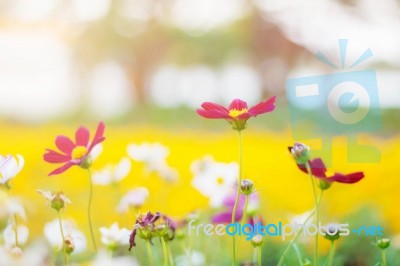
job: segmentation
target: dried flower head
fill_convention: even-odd
[[[63,192],[58,192],[54,193],[50,191],[46,191],[38,189],[37,192],[39,193],[48,200],[49,203],[50,201],[50,206],[54,209],[58,211],[59,211],[64,208],[66,203],[72,204],[71,203],[71,201],[67,198]]]

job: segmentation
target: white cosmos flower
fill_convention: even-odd
[[[69,220],[63,220],[62,225],[65,238],[71,238],[75,247],[73,253],[77,254],[81,253],[86,250],[87,244],[86,237],[82,232],[78,230],[73,222]],[[63,243],[58,219],[56,219],[46,224],[45,223],[44,232],[44,236],[51,246],[61,250]]]
[[[31,245],[24,249],[24,251],[17,247],[10,248],[6,246],[0,247],[0,266],[27,266],[25,265],[34,266],[40,266],[47,265],[49,256],[47,246],[43,243],[38,242]]]
[[[102,244],[111,249],[114,249],[118,247],[118,246],[129,245],[130,232],[131,231],[125,228],[119,228],[118,222],[114,222],[109,228],[105,227],[100,227],[101,239]]]
[[[144,204],[147,199],[149,195],[149,190],[145,187],[139,187],[128,191],[122,198],[119,203],[117,207],[117,211],[121,213],[124,213],[128,211],[130,207],[135,208],[139,208]]]
[[[231,163],[223,163],[214,161],[211,156],[207,156],[202,159],[193,162],[191,166],[192,173],[194,174],[192,181],[192,185],[202,194],[210,199],[210,205],[213,207],[218,207],[222,206],[223,201],[226,196],[231,193],[237,179],[238,175],[238,164],[233,162]]]
[[[147,171],[151,172],[155,172],[160,175],[163,179],[167,181],[174,182],[177,180],[178,176],[176,169],[170,167],[167,162],[166,159],[169,154],[169,148],[159,143],[143,143],[138,145],[136,144],[129,144],[127,147],[127,153],[133,160],[141,162],[145,164]]]
[[[118,164],[114,165],[109,164],[107,165],[102,169],[93,173],[93,182],[98,185],[107,185],[118,182],[125,178],[129,173],[131,169],[131,162],[128,158],[124,157],[125,158],[122,158]]]
[[[13,197],[9,197],[8,195],[0,195],[1,198],[0,203],[0,220],[5,219],[16,216],[24,221],[27,219],[25,210],[17,198]]]
[[[21,155],[17,154],[16,156],[18,160],[14,157],[10,155],[4,156],[0,155],[0,184],[6,184],[9,180],[13,178],[20,172],[24,165],[24,159]]]
[[[16,242],[15,227],[12,223],[9,223],[3,232],[3,238],[5,243],[7,247],[12,247],[16,246]],[[23,245],[27,242],[29,234],[29,229],[24,225],[18,225],[17,227],[18,239],[18,243],[19,245]]]
[[[206,260],[204,254],[198,251],[194,250],[193,249],[190,253],[190,256],[189,254],[178,256],[176,259],[176,265],[179,266],[193,265],[194,266],[201,266],[206,265]]]
[[[134,258],[130,256],[110,257],[110,255],[103,251],[100,251],[93,262],[92,261],[91,266],[139,266],[139,264]]]

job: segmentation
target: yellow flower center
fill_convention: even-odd
[[[224,183],[224,179],[222,177],[218,177],[216,181],[218,185],[223,185]]]
[[[78,146],[74,148],[71,155],[72,159],[82,159],[87,153],[87,148],[83,146]]]
[[[244,108],[240,110],[234,109],[229,110],[229,116],[232,116],[230,117],[235,118],[243,114],[248,112],[248,109],[246,108]]]

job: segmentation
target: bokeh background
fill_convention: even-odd
[[[255,179],[259,189],[263,218],[272,222],[289,220],[290,215],[302,213],[313,206],[309,179],[298,171],[286,148],[295,141],[292,134],[288,104],[285,94],[285,82],[287,78],[334,73],[333,69],[317,60],[314,55],[319,50],[335,63],[340,64],[337,39],[349,39],[347,57],[350,63],[369,47],[374,55],[357,69],[376,69],[382,117],[382,128],[375,132],[358,135],[360,142],[377,147],[381,154],[380,162],[351,164],[346,160],[347,144],[346,135],[333,138],[332,170],[344,172],[364,171],[367,177],[356,185],[334,185],[325,195],[322,210],[326,221],[352,221],[356,224],[381,225],[386,235],[393,239],[392,259],[400,246],[400,215],[396,205],[400,198],[400,137],[399,133],[400,123],[400,68],[399,1],[351,0],[332,1],[210,0],[35,0],[0,0],[0,154],[22,154],[27,164],[13,182],[12,194],[19,196],[27,209],[31,239],[40,238],[45,223],[55,217],[35,189],[63,190],[72,201],[66,215],[74,218],[87,233],[85,211],[88,183],[86,173],[77,168],[55,177],[46,177],[53,167],[42,160],[44,148],[54,148],[55,135],[61,134],[72,136],[79,125],[87,125],[93,133],[99,120],[106,123],[106,138],[101,155],[93,165],[94,172],[109,163],[114,164],[127,155],[127,144],[149,142],[159,142],[169,148],[168,162],[178,173],[177,182],[171,183],[157,176],[145,173],[143,164],[133,161],[131,172],[117,187],[95,187],[95,226],[108,226],[115,220],[128,229],[134,224],[134,214],[116,214],[115,206],[126,191],[139,186],[149,187],[150,198],[141,209],[164,212],[174,217],[182,217],[195,210],[208,209],[208,200],[190,184],[194,174],[190,171],[191,162],[211,154],[217,162],[237,162],[237,136],[224,121],[208,121],[196,115],[195,110],[205,100],[227,105],[233,98],[240,98],[252,105],[273,95],[277,95],[277,108],[273,113],[250,120],[244,135],[244,176]],[[321,140],[315,139],[307,142],[312,148],[321,148]],[[354,254],[365,254],[369,252],[353,244]]]

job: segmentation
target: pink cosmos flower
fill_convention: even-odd
[[[95,134],[93,139],[91,143],[89,143],[90,136],[90,132],[87,128],[82,126],[78,128],[75,134],[75,143],[69,138],[65,136],[61,135],[57,136],[55,142],[56,146],[62,152],[57,152],[50,149],[46,149],[46,153],[43,155],[43,159],[47,162],[52,163],[64,163],[64,165],[56,169],[49,174],[50,176],[62,173],[74,165],[78,165],[84,168],[90,167],[91,160],[90,158],[90,154],[93,148],[98,144],[105,140],[104,133],[105,126],[102,121],[98,126]]]
[[[308,161],[310,166],[312,175],[317,178],[326,182],[330,183],[335,182],[351,184],[359,181],[364,178],[364,173],[362,172],[357,172],[348,174],[344,174],[335,172],[332,176],[327,176],[326,174],[327,170],[321,158],[316,158]],[[307,169],[305,164],[298,164],[299,169],[305,173],[308,173]]]
[[[246,128],[246,123],[249,118],[262,114],[273,111],[275,109],[275,105],[274,105],[276,97],[274,96],[269,99],[258,104],[254,106],[249,109],[246,102],[239,99],[234,99],[229,106],[228,109],[218,104],[209,102],[205,102],[200,106],[204,109],[197,109],[196,112],[201,116],[205,118],[212,119],[225,119],[232,125],[233,129],[238,130],[242,130]]]

